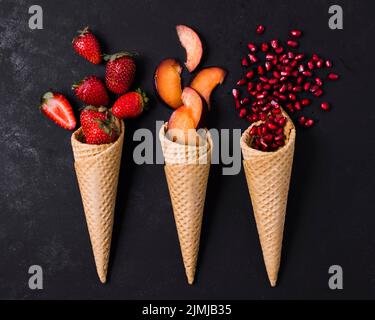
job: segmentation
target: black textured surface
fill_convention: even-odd
[[[375,298],[374,135],[375,107],[373,102],[375,78],[373,37],[375,30],[373,1],[334,1],[344,8],[344,31],[333,31],[328,28],[328,8],[332,1],[194,1],[37,1],[44,8],[44,30],[29,30],[28,25],[28,9],[35,1],[0,0],[0,147],[0,298],[117,298],[132,299],[175,298],[179,299],[222,298],[259,299],[318,298]],[[203,64],[223,66],[229,71],[225,84],[215,92],[213,125],[219,128],[247,128],[247,123],[239,119],[234,111],[230,91],[241,70],[239,63],[247,42],[255,37],[254,30],[258,22],[267,25],[266,39],[273,37],[286,39],[289,28],[296,27],[303,29],[302,50],[332,58],[342,78],[339,82],[327,85],[327,99],[335,106],[331,113],[322,114],[316,102],[312,108],[320,122],[313,130],[298,130],[295,160],[286,223],[284,248],[278,288],[271,289],[267,280],[244,175],[222,176],[220,165],[213,166],[209,184],[196,284],[190,287],[186,282],[162,165],[135,165],[132,161],[132,131],[142,127],[155,130],[155,120],[166,120],[171,112],[154,95],[152,78],[154,69],[160,60],[169,56],[184,59],[184,52],[178,42],[174,26],[181,23],[190,25],[200,32],[206,46]],[[40,115],[36,107],[40,95],[51,86],[63,92],[75,102],[69,89],[72,83],[89,74],[103,75],[104,67],[91,65],[74,53],[70,45],[75,31],[89,24],[102,41],[106,52],[115,52],[123,49],[140,52],[137,86],[142,86],[153,98],[149,112],[138,120],[128,124],[120,181],[108,285],[101,285],[97,277],[73,166],[69,134]],[[28,290],[28,267],[39,263],[44,269],[44,291]],[[344,272],[344,291],[328,290],[328,267],[334,264],[342,265]]]

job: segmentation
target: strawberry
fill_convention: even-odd
[[[90,76],[85,78],[79,82],[73,85],[72,88],[78,99],[79,99],[88,105],[99,106],[105,106],[109,103],[109,99],[107,91],[104,84],[98,77],[94,76]]]
[[[96,145],[112,143],[119,137],[120,130],[116,122],[116,118],[105,108],[97,108],[93,106],[87,106],[81,113],[80,118],[82,129],[83,135],[87,144],[96,144]]]
[[[98,41],[94,34],[90,31],[87,26],[84,30],[78,31],[79,35],[74,38],[72,42],[73,47],[76,52],[84,58],[90,62],[94,64],[99,64],[102,62],[102,58],[100,46]]]
[[[69,130],[73,130],[76,126],[76,121],[71,104],[69,102],[62,94],[50,91],[44,94],[41,99],[40,109],[44,114],[58,125],[63,128]]]
[[[105,79],[106,85],[109,90],[117,94],[123,94],[128,91],[133,82],[135,75],[136,67],[133,55],[125,52],[121,52],[111,55],[105,55],[103,60],[107,61]]]
[[[149,100],[145,93],[139,89],[134,92],[129,92],[123,95],[117,99],[112,108],[112,112],[116,117],[121,119],[138,117],[143,111]]]

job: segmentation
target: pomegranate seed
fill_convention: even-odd
[[[286,101],[288,99],[287,96],[280,94],[279,96],[279,100],[280,99],[284,101]]]
[[[246,46],[248,46],[249,51],[255,53],[257,50],[257,48],[255,44],[251,43],[250,43]]]
[[[239,86],[245,85],[247,81],[245,80],[247,79],[240,79],[236,84]]]
[[[300,116],[298,119],[299,124],[303,126],[304,126],[306,122],[306,118],[304,116]]]
[[[265,56],[266,60],[270,61],[274,59],[275,57],[275,55],[269,53],[265,55],[267,56],[266,57]]]
[[[290,41],[287,41],[287,45],[293,48],[299,47],[297,46],[299,45],[297,41],[292,40],[288,40]]]
[[[317,85],[312,85],[310,89],[311,94],[312,93],[316,92],[319,88],[319,86]]]
[[[272,67],[271,63],[268,61],[265,62],[265,67],[267,71],[270,71]]]
[[[245,67],[249,66],[249,65],[248,61],[246,57],[245,57],[243,58],[242,59],[241,63],[243,67],[244,65]]]
[[[233,89],[232,92],[233,97],[236,99],[240,98],[239,97],[239,90],[237,89]]]
[[[278,65],[278,61],[277,57],[274,57],[273,61],[272,59],[272,63],[275,67],[276,66]]]
[[[267,114],[265,113],[260,113],[259,118],[260,116],[260,120],[265,121],[267,117]]]
[[[329,103],[325,102],[324,102],[322,103],[321,104],[321,109],[325,111],[329,111],[330,110],[330,106]]]
[[[252,90],[254,91],[250,91],[250,95],[254,96],[257,95],[258,91],[257,93],[257,90]]]
[[[272,111],[272,114],[276,115],[281,113],[281,109],[279,108],[276,108],[272,109],[271,113]]]
[[[312,60],[315,62],[319,61],[320,59],[320,58],[317,54],[313,54],[312,56]]]
[[[258,107],[255,106],[254,103],[256,104],[256,102],[253,102],[253,106],[251,107],[251,111],[254,113],[258,113],[259,112]]]
[[[308,128],[314,125],[314,120],[312,119],[307,119],[304,124],[304,126]]]
[[[262,91],[263,88],[262,83],[258,82],[260,83],[257,83],[256,88],[257,91]]]
[[[324,92],[322,91],[324,90],[319,89],[312,94],[317,97],[318,97],[322,96]]]
[[[322,86],[323,85],[323,81],[318,77],[316,79],[315,77],[315,82],[318,86]]]
[[[266,142],[271,142],[274,138],[274,136],[273,135],[269,133],[269,134],[264,135],[263,138]]]
[[[274,71],[273,73],[273,77],[279,79],[281,78],[281,76],[279,72],[278,71]]]
[[[294,68],[295,67],[297,66],[298,62],[299,61],[294,60],[292,62],[291,60],[290,66]]]
[[[310,82],[306,82],[304,85],[304,90],[307,91],[310,89],[311,85],[311,83]]]
[[[276,142],[279,141],[280,141],[284,140],[285,136],[282,134],[278,134],[278,135],[274,137],[276,138],[274,138]]]
[[[303,76],[299,76],[297,79],[297,83],[298,85],[302,85],[302,84],[304,81],[304,77]]]
[[[250,62],[255,63],[259,62],[258,61],[258,58],[254,55],[252,54],[248,54],[248,55]]]
[[[309,77],[313,76],[311,75],[313,74],[309,71],[306,71],[302,72],[303,75]]]
[[[280,63],[281,62],[285,59],[287,59],[287,54],[282,54],[284,55],[280,55],[278,59],[279,59]]]
[[[263,77],[259,77],[259,78],[262,82],[267,83],[268,82],[268,78],[261,76]]]
[[[297,101],[296,101],[294,105],[294,108],[298,111],[300,111],[302,109],[301,104],[301,102]]]
[[[278,40],[274,39],[275,40],[271,40],[270,44],[273,49],[276,49],[279,45]]]
[[[256,29],[256,33],[260,35],[264,33],[265,29],[266,28],[262,25],[259,25]]]
[[[287,89],[288,91],[292,91],[293,89],[293,84],[290,82],[288,82],[287,85]]]
[[[276,136],[277,135],[278,135],[282,134],[284,130],[283,127],[281,127],[279,128],[275,131]]]
[[[268,83],[267,83],[263,85],[263,89],[266,90],[270,90],[271,89],[271,85]]]
[[[308,68],[311,70],[313,70],[315,66],[314,67],[314,62],[311,60],[309,60],[308,63]]]
[[[284,49],[281,45],[280,47],[278,47],[274,49],[275,53],[280,54],[284,51]]]
[[[318,60],[316,63],[317,68],[322,68],[323,66],[323,60]]]
[[[327,78],[330,80],[338,80],[339,79],[339,75],[334,73],[329,73],[331,74],[328,74]]]
[[[247,97],[244,98],[240,101],[241,105],[248,105],[250,103],[250,99]]]
[[[298,86],[294,86],[296,87],[293,87],[292,91],[297,93],[302,92],[302,87]]]
[[[264,74],[264,70],[262,66],[260,64],[257,68],[257,71],[259,75],[263,75]]]
[[[298,71],[301,73],[305,71],[305,68],[303,64],[300,64],[298,67]]]
[[[240,109],[241,107],[240,101],[239,100],[235,100],[235,109]]]
[[[280,82],[283,82],[287,80],[287,77],[286,76],[282,76],[280,79]]]
[[[261,94],[257,94],[256,97],[258,99],[264,99],[265,97],[265,96],[262,92]]]
[[[299,30],[291,30],[290,32],[290,36],[295,38],[299,38],[302,34],[303,33]]]
[[[289,96],[289,100],[294,101],[296,100],[296,95],[292,93],[289,93],[288,98]]]
[[[281,76],[285,77],[290,76],[290,72],[286,71],[282,71],[280,72]]]
[[[278,128],[275,124],[271,122],[267,122],[266,124],[268,129],[272,130],[273,131],[277,129]]]
[[[293,105],[294,104],[289,103],[288,105],[287,103],[287,107],[290,112],[293,113],[295,112]]]
[[[275,85],[280,81],[276,78],[272,78],[269,80],[269,84],[274,85]]]
[[[298,76],[298,72],[299,71],[295,70],[290,74],[294,77],[297,77]]]
[[[326,60],[325,63],[326,67],[328,68],[332,67],[332,62],[330,60]]]
[[[250,79],[253,78],[254,74],[254,71],[252,70],[248,71],[246,74],[246,78]]]
[[[258,115],[254,114],[253,113],[250,117],[250,121],[253,122],[259,121],[258,120]]]
[[[284,93],[287,89],[287,85],[285,84],[283,84],[279,90],[280,93]]]
[[[295,60],[299,61],[303,59],[304,58],[304,54],[299,54],[295,56]]]
[[[257,131],[257,127],[253,126],[250,130],[249,133],[251,136],[255,136]]]
[[[261,51],[263,52],[267,52],[269,49],[269,45],[268,44],[264,42],[264,43],[261,44]]]
[[[306,106],[310,105],[311,101],[310,99],[305,98],[301,100],[301,104],[304,106]]]
[[[283,65],[288,65],[290,62],[290,60],[286,58],[286,60],[285,58],[282,62]]]
[[[247,86],[247,90],[250,91],[253,89],[254,85],[254,83],[252,82],[248,82]]]
[[[239,113],[240,118],[245,118],[247,114],[247,112],[246,108],[242,108]]]
[[[284,127],[286,123],[286,117],[282,117],[278,119],[278,124],[279,126]]]
[[[295,58],[295,54],[293,52],[289,51],[287,54],[288,58],[290,59],[294,59]]]

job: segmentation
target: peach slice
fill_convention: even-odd
[[[185,64],[189,72],[193,72],[196,68],[200,62],[202,57],[203,52],[202,43],[198,35],[194,30],[187,26],[183,25],[177,25],[176,30],[181,44],[186,51],[186,56],[187,56]]]
[[[175,110],[183,104],[181,98],[182,93],[181,84],[181,76],[182,68],[180,64],[174,59],[169,58],[164,60],[159,64],[157,68],[154,76],[156,89],[161,99],[168,105]]]
[[[191,115],[191,110],[187,106],[183,105],[173,112],[169,120],[168,125],[168,133],[167,131],[168,136],[172,141],[177,142],[183,144],[187,144],[190,139],[188,135],[195,134],[195,125],[194,120]]]
[[[201,119],[203,107],[203,104],[202,99],[198,93],[193,89],[189,87],[185,87],[182,93],[182,101],[184,105],[190,111],[190,115],[194,122],[194,126],[196,129]]]
[[[212,91],[218,84],[222,84],[224,80],[226,75],[226,71],[221,68],[217,67],[209,67],[200,71],[195,77],[189,86],[194,89],[204,98],[207,103],[209,110],[210,108],[210,96]]]

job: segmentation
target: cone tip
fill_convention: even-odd
[[[107,280],[106,274],[98,274],[100,281],[102,284],[105,284]]]
[[[271,287],[276,287],[276,284],[277,280],[275,279],[269,279],[270,281]]]
[[[187,278],[188,282],[189,285],[193,285],[194,279],[194,275],[192,274],[187,274]]]

